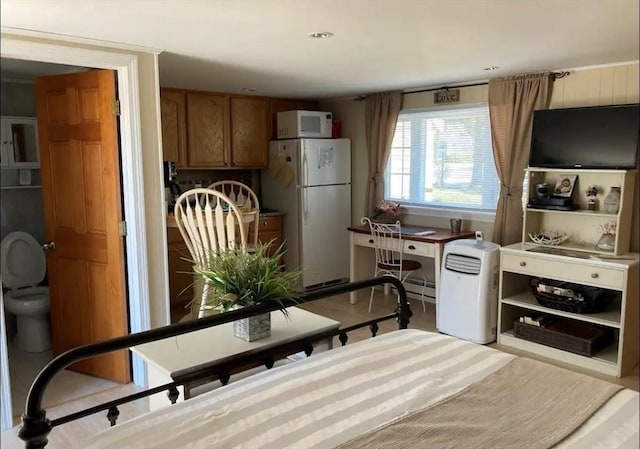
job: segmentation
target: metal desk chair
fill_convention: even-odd
[[[376,265],[374,277],[387,274],[394,276],[405,282],[409,275],[415,272],[419,272],[423,280],[423,284],[421,296],[422,307],[424,313],[426,310],[424,299],[424,292],[427,281],[425,274],[421,271],[422,267],[421,263],[417,261],[404,259],[403,254],[404,247],[399,220],[395,223],[391,224],[373,222],[367,217],[363,217],[360,223],[369,225],[371,234],[374,242],[376,258]],[[374,288],[372,286],[369,305],[369,314],[371,311],[374,292]]]
[[[245,251],[247,250],[246,229],[242,213],[231,199],[219,191],[205,188],[196,188],[184,192],[177,200],[175,206],[175,217],[176,223],[194,263],[205,263],[210,255],[222,250],[239,248]],[[194,306],[198,307],[198,317],[203,317],[208,306],[207,301],[209,290],[208,285],[203,282],[201,278],[194,278],[194,297],[201,291],[201,298],[199,302],[194,301]]]

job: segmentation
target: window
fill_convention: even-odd
[[[385,172],[385,198],[406,205],[486,212],[495,212],[499,191],[499,183],[493,159],[488,105],[484,104],[455,108],[421,111],[408,111],[400,113],[396,127],[391,151]]]

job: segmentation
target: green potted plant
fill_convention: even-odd
[[[199,309],[209,309],[219,313],[242,307],[274,302],[280,305],[282,313],[288,317],[283,301],[287,299],[296,299],[299,295],[296,291],[296,286],[302,271],[296,270],[285,271],[281,263],[283,252],[282,245],[270,255],[269,250],[271,243],[257,245],[254,252],[249,253],[240,249],[230,249],[213,253],[204,261],[194,264],[194,271],[202,276],[205,286],[209,288],[206,302]],[[270,336],[270,313],[264,314],[234,322],[234,335],[249,341]]]

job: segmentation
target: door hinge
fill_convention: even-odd
[[[121,113],[120,108],[120,104],[119,100],[114,100],[113,104],[112,105],[112,111],[114,116],[120,116]]]
[[[119,231],[119,236],[121,236],[122,237],[127,235],[127,230],[126,221],[120,221],[118,225]]]

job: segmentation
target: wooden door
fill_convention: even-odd
[[[116,96],[115,71],[96,70],[82,73],[39,78],[34,81],[41,157],[42,185],[46,239],[55,242],[55,248],[47,253],[48,276],[50,295],[53,351],[55,355],[77,346],[127,334],[128,322],[125,280],[124,243],[118,232],[122,216],[117,119],[112,109]],[[128,351],[120,351],[73,364],[73,370],[120,382],[130,382],[130,361]]]
[[[187,93],[187,117],[188,139],[187,144],[188,166],[194,168],[200,167],[204,168],[225,167],[229,166],[229,96],[211,94]]]
[[[268,164],[268,101],[262,98],[231,97],[231,148],[232,166],[247,168],[266,168]]]
[[[164,160],[174,161],[177,168],[184,168],[188,166],[187,156],[186,111],[186,96],[185,92],[181,91],[161,89],[161,112],[163,155]]]

